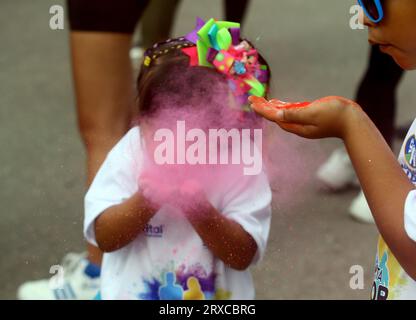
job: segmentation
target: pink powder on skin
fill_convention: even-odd
[[[303,102],[286,102],[276,99],[272,99],[268,101],[265,98],[261,97],[251,96],[250,98],[249,96],[249,101],[254,105],[260,109],[269,108],[281,109],[285,109],[300,108],[309,106],[312,103],[307,101]]]

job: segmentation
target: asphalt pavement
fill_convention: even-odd
[[[3,253],[0,259],[0,299],[15,299],[17,286],[24,281],[48,277],[50,266],[58,263],[66,252],[83,250],[82,224],[85,171],[85,154],[77,128],[69,55],[68,38],[69,28],[67,22],[63,30],[49,29],[49,6],[65,2],[56,0],[28,1],[1,0],[0,5],[0,149],[0,248]],[[333,194],[322,191],[314,176],[317,168],[340,142],[335,140],[309,141],[287,135],[274,127],[273,131],[279,138],[279,143],[273,150],[272,161],[286,173],[274,179],[273,219],[268,250],[264,261],[253,269],[258,299],[365,299],[369,297],[377,235],[376,226],[359,224],[348,217],[348,206],[359,190]],[[273,74],[273,95],[285,100],[313,99],[324,95],[342,95],[352,98],[367,63],[368,49],[365,30],[351,30],[350,25],[350,8],[356,1],[310,0],[256,0],[251,3],[243,33],[255,43],[269,61]],[[174,27],[174,35],[181,35],[193,29],[195,17],[222,17],[222,1],[185,0],[181,4]],[[397,124],[404,124],[414,118],[414,103],[416,98],[415,75],[405,75],[398,94],[399,106]],[[350,267],[359,264],[364,270],[364,289],[353,290],[350,286]]]

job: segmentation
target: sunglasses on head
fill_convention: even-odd
[[[369,19],[374,23],[378,23],[383,19],[384,15],[382,2],[384,1],[382,0],[358,0],[359,5],[363,8],[364,12]]]

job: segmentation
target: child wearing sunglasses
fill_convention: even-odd
[[[253,102],[253,108],[260,114],[279,125],[282,129],[306,138],[314,139],[330,137],[340,137],[345,144],[380,233],[380,237],[376,254],[374,280],[371,292],[371,299],[416,299],[416,125],[416,121],[412,124],[401,149],[398,162],[395,157],[377,129],[358,104],[350,100],[339,97],[324,97],[303,108],[275,108],[272,103]],[[374,45],[378,45],[382,51],[392,56],[401,67],[408,70],[416,70],[416,0],[358,0],[365,13],[365,23],[369,30],[369,42]]]

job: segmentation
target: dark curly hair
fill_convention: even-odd
[[[178,108],[191,105],[196,102],[203,100],[212,110],[221,110],[224,106],[225,102],[221,101],[221,106],[215,96],[215,92],[220,92],[229,91],[227,78],[221,73],[212,68],[200,66],[190,66],[189,56],[182,52],[182,48],[196,46],[192,43],[183,38],[177,38],[156,44],[145,52],[143,64],[137,80],[137,99],[139,120],[145,117],[150,117],[162,108],[167,96],[169,99],[169,104]],[[259,55],[260,63],[268,65],[263,57]],[[199,102],[194,105],[201,105]]]

